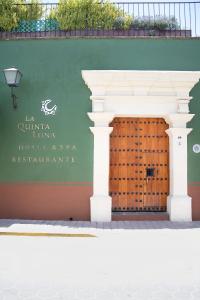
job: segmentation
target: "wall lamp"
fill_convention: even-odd
[[[8,68],[10,69],[5,69],[3,70],[6,82],[9,87],[11,87],[11,96],[14,110],[15,109],[17,108],[17,97],[14,93],[14,88],[18,87],[19,86],[22,75],[22,74],[18,69],[14,68]]]

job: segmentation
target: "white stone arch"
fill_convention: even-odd
[[[189,113],[189,109],[188,105],[191,99],[189,92],[198,81],[200,77],[200,72],[194,71],[126,71],[104,70],[83,70],[82,76],[86,84],[92,92],[91,98],[92,102],[92,112],[87,113],[89,117],[94,123],[94,127],[90,128],[94,135],[94,155],[93,178],[93,195],[90,200],[91,214],[91,221],[103,222],[110,222],[112,217],[112,200],[109,194],[109,136],[113,129],[108,124],[116,117],[122,116],[131,117],[159,117],[164,118],[169,125],[169,129],[166,131],[169,136],[170,178],[170,192],[167,201],[167,210],[172,221],[192,221],[191,199],[187,193],[187,135],[191,132],[192,128],[186,128],[186,124],[192,119],[194,115]]]

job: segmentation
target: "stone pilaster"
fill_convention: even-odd
[[[89,113],[89,117],[94,121],[96,127],[89,127],[94,136],[94,153],[93,184],[93,195],[90,199],[90,203],[91,221],[102,222],[111,222],[112,200],[109,194],[109,172],[110,134],[114,128],[108,127],[113,118],[114,114],[102,113]]]
[[[187,135],[193,130],[190,128],[186,128],[186,123],[192,119],[193,115],[187,114],[171,114],[166,119],[170,125],[170,128],[166,131],[169,136],[169,143],[170,147],[169,152],[170,163],[169,167],[170,171],[170,194],[167,200],[167,206],[169,215],[171,221],[191,221],[192,217],[191,198],[187,194]]]

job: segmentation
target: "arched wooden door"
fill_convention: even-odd
[[[110,125],[114,128],[110,138],[110,195],[112,198],[112,211],[166,211],[166,203],[169,192],[169,145],[168,136],[165,131],[168,127],[164,119],[160,118],[115,118]]]

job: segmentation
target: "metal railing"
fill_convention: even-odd
[[[38,38],[59,37],[82,36],[108,36],[159,37],[180,37],[185,38],[200,37],[200,1],[182,2],[111,2],[108,4],[103,2],[95,3],[93,8],[86,6],[82,7],[78,6],[74,7],[67,6],[65,7],[58,3],[17,4],[13,5],[0,5],[0,39],[19,38]]]

